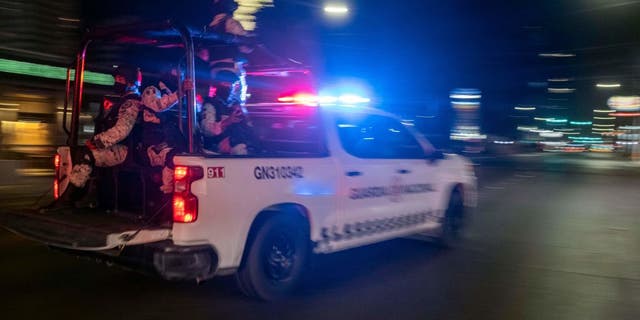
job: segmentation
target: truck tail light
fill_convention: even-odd
[[[57,177],[54,178],[53,187],[53,191],[54,199],[58,199],[60,195],[59,192],[59,182],[57,178]]]
[[[53,188],[54,199],[58,199],[60,195],[59,192],[59,175],[61,158],[60,154],[56,153],[54,157],[54,165],[55,171],[54,175]]]
[[[189,223],[195,221],[197,217],[198,211],[198,204],[197,197],[191,194],[187,195],[175,194],[173,200],[173,218],[174,222]]]
[[[174,170],[174,175],[175,183],[173,201],[173,221],[180,223],[188,223],[196,221],[198,214],[198,200],[196,196],[191,193],[191,186],[192,182],[202,179],[204,176],[204,171],[202,167],[190,166],[177,166]]]

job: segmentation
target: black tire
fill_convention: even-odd
[[[309,257],[309,233],[307,224],[302,219],[295,216],[281,214],[270,218],[262,224],[256,232],[236,275],[239,288],[247,295],[268,301],[276,300],[286,297],[300,284],[305,267]]]
[[[447,209],[445,213],[444,220],[441,229],[441,233],[438,240],[440,245],[447,248],[455,248],[461,243],[465,223],[464,206],[463,198],[461,192],[457,190],[454,190],[450,197]]]

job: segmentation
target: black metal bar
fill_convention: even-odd
[[[79,115],[81,110],[83,93],[85,60],[87,48],[91,40],[84,40],[77,54],[74,81],[75,90],[74,88],[73,106],[72,111],[70,133],[67,141],[67,145],[72,146],[76,146],[78,142]]]
[[[63,131],[67,134],[67,138],[68,137],[70,133],[69,129],[67,125],[67,116],[68,106],[70,95],[70,86],[71,78],[70,80],[71,72],[71,66],[67,67],[66,80],[65,93],[64,106],[63,110],[62,125]]]
[[[196,115],[195,71],[194,50],[193,40],[190,31],[184,25],[174,24],[175,30],[179,32],[185,45],[186,55],[185,54],[186,70],[185,79],[190,79],[193,83],[193,88],[184,92],[187,99],[187,115],[188,119],[187,123],[188,139],[188,153],[194,153],[199,151],[195,143],[198,130]]]
[[[133,23],[129,24],[106,27],[95,28],[91,30],[87,33],[86,38],[95,40],[100,39],[111,39],[123,34],[135,34],[147,30],[170,30],[174,28],[172,22],[168,20],[164,20],[159,22],[149,22]]]

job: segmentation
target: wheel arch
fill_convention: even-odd
[[[260,210],[251,223],[247,230],[246,236],[243,242],[239,244],[242,254],[237,259],[237,265],[239,266],[244,263],[248,249],[260,227],[267,221],[275,216],[284,215],[288,215],[295,219],[299,219],[299,221],[303,226],[309,237],[309,246],[311,242],[310,237],[312,223],[308,208],[298,203],[280,203],[271,205]]]
[[[465,198],[465,190],[464,183],[460,182],[452,182],[446,186],[444,191],[441,196],[442,202],[445,206],[447,205],[453,193],[457,192],[461,195],[464,200]]]

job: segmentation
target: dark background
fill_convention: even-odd
[[[345,0],[351,10],[345,19],[328,18],[323,11],[324,1],[298,0],[274,0],[275,7],[263,8],[257,15],[259,37],[274,53],[300,61],[312,67],[320,83],[327,85],[346,78],[364,84],[377,106],[396,113],[435,116],[429,125],[446,133],[451,116],[449,93],[454,88],[476,88],[482,91],[482,132],[516,137],[517,119],[512,108],[518,105],[536,105],[536,116],[548,116],[580,121],[591,120],[593,109],[603,107],[611,94],[637,94],[640,88],[640,1],[608,0],[512,1],[419,1]],[[127,21],[175,18],[199,29],[211,20],[210,0],[168,1],[163,0],[113,1],[89,1],[69,0],[54,2],[36,0],[27,2],[7,0],[0,8],[0,32],[5,41],[0,47],[0,57],[64,66],[72,59],[79,38],[85,27]],[[603,81],[619,82],[623,86],[614,92],[596,89],[595,84]],[[547,86],[575,88],[571,94],[547,94]],[[543,58],[538,54],[551,52],[569,53],[576,56],[566,58]],[[570,78],[571,82],[555,84],[546,81],[550,78]],[[58,18],[72,15],[78,22],[65,22]]]
[[[515,127],[510,116],[516,104],[557,106],[553,110],[563,110],[561,116],[589,120],[592,109],[606,100],[595,88],[595,83],[608,80],[622,82],[625,93],[637,92],[640,87],[640,2],[587,0],[575,1],[394,1],[370,0],[346,1],[351,10],[347,19],[327,19],[322,10],[324,1],[275,0],[275,7],[263,9],[258,15],[258,34],[274,53],[310,64],[320,79],[328,83],[343,78],[365,79],[372,95],[383,107],[399,113],[444,114],[449,105],[448,94],[452,88],[478,88],[483,91],[482,110],[484,131],[511,135]],[[199,0],[182,3],[142,0],[134,3],[119,1],[101,2],[85,1],[82,12],[87,22],[99,24],[129,15],[150,18],[173,17],[199,28],[209,21],[208,0]],[[575,93],[550,101],[545,88],[530,85],[543,82],[552,77],[572,78],[568,86],[576,89]],[[538,53],[562,52],[576,55],[568,58],[541,58]]]

